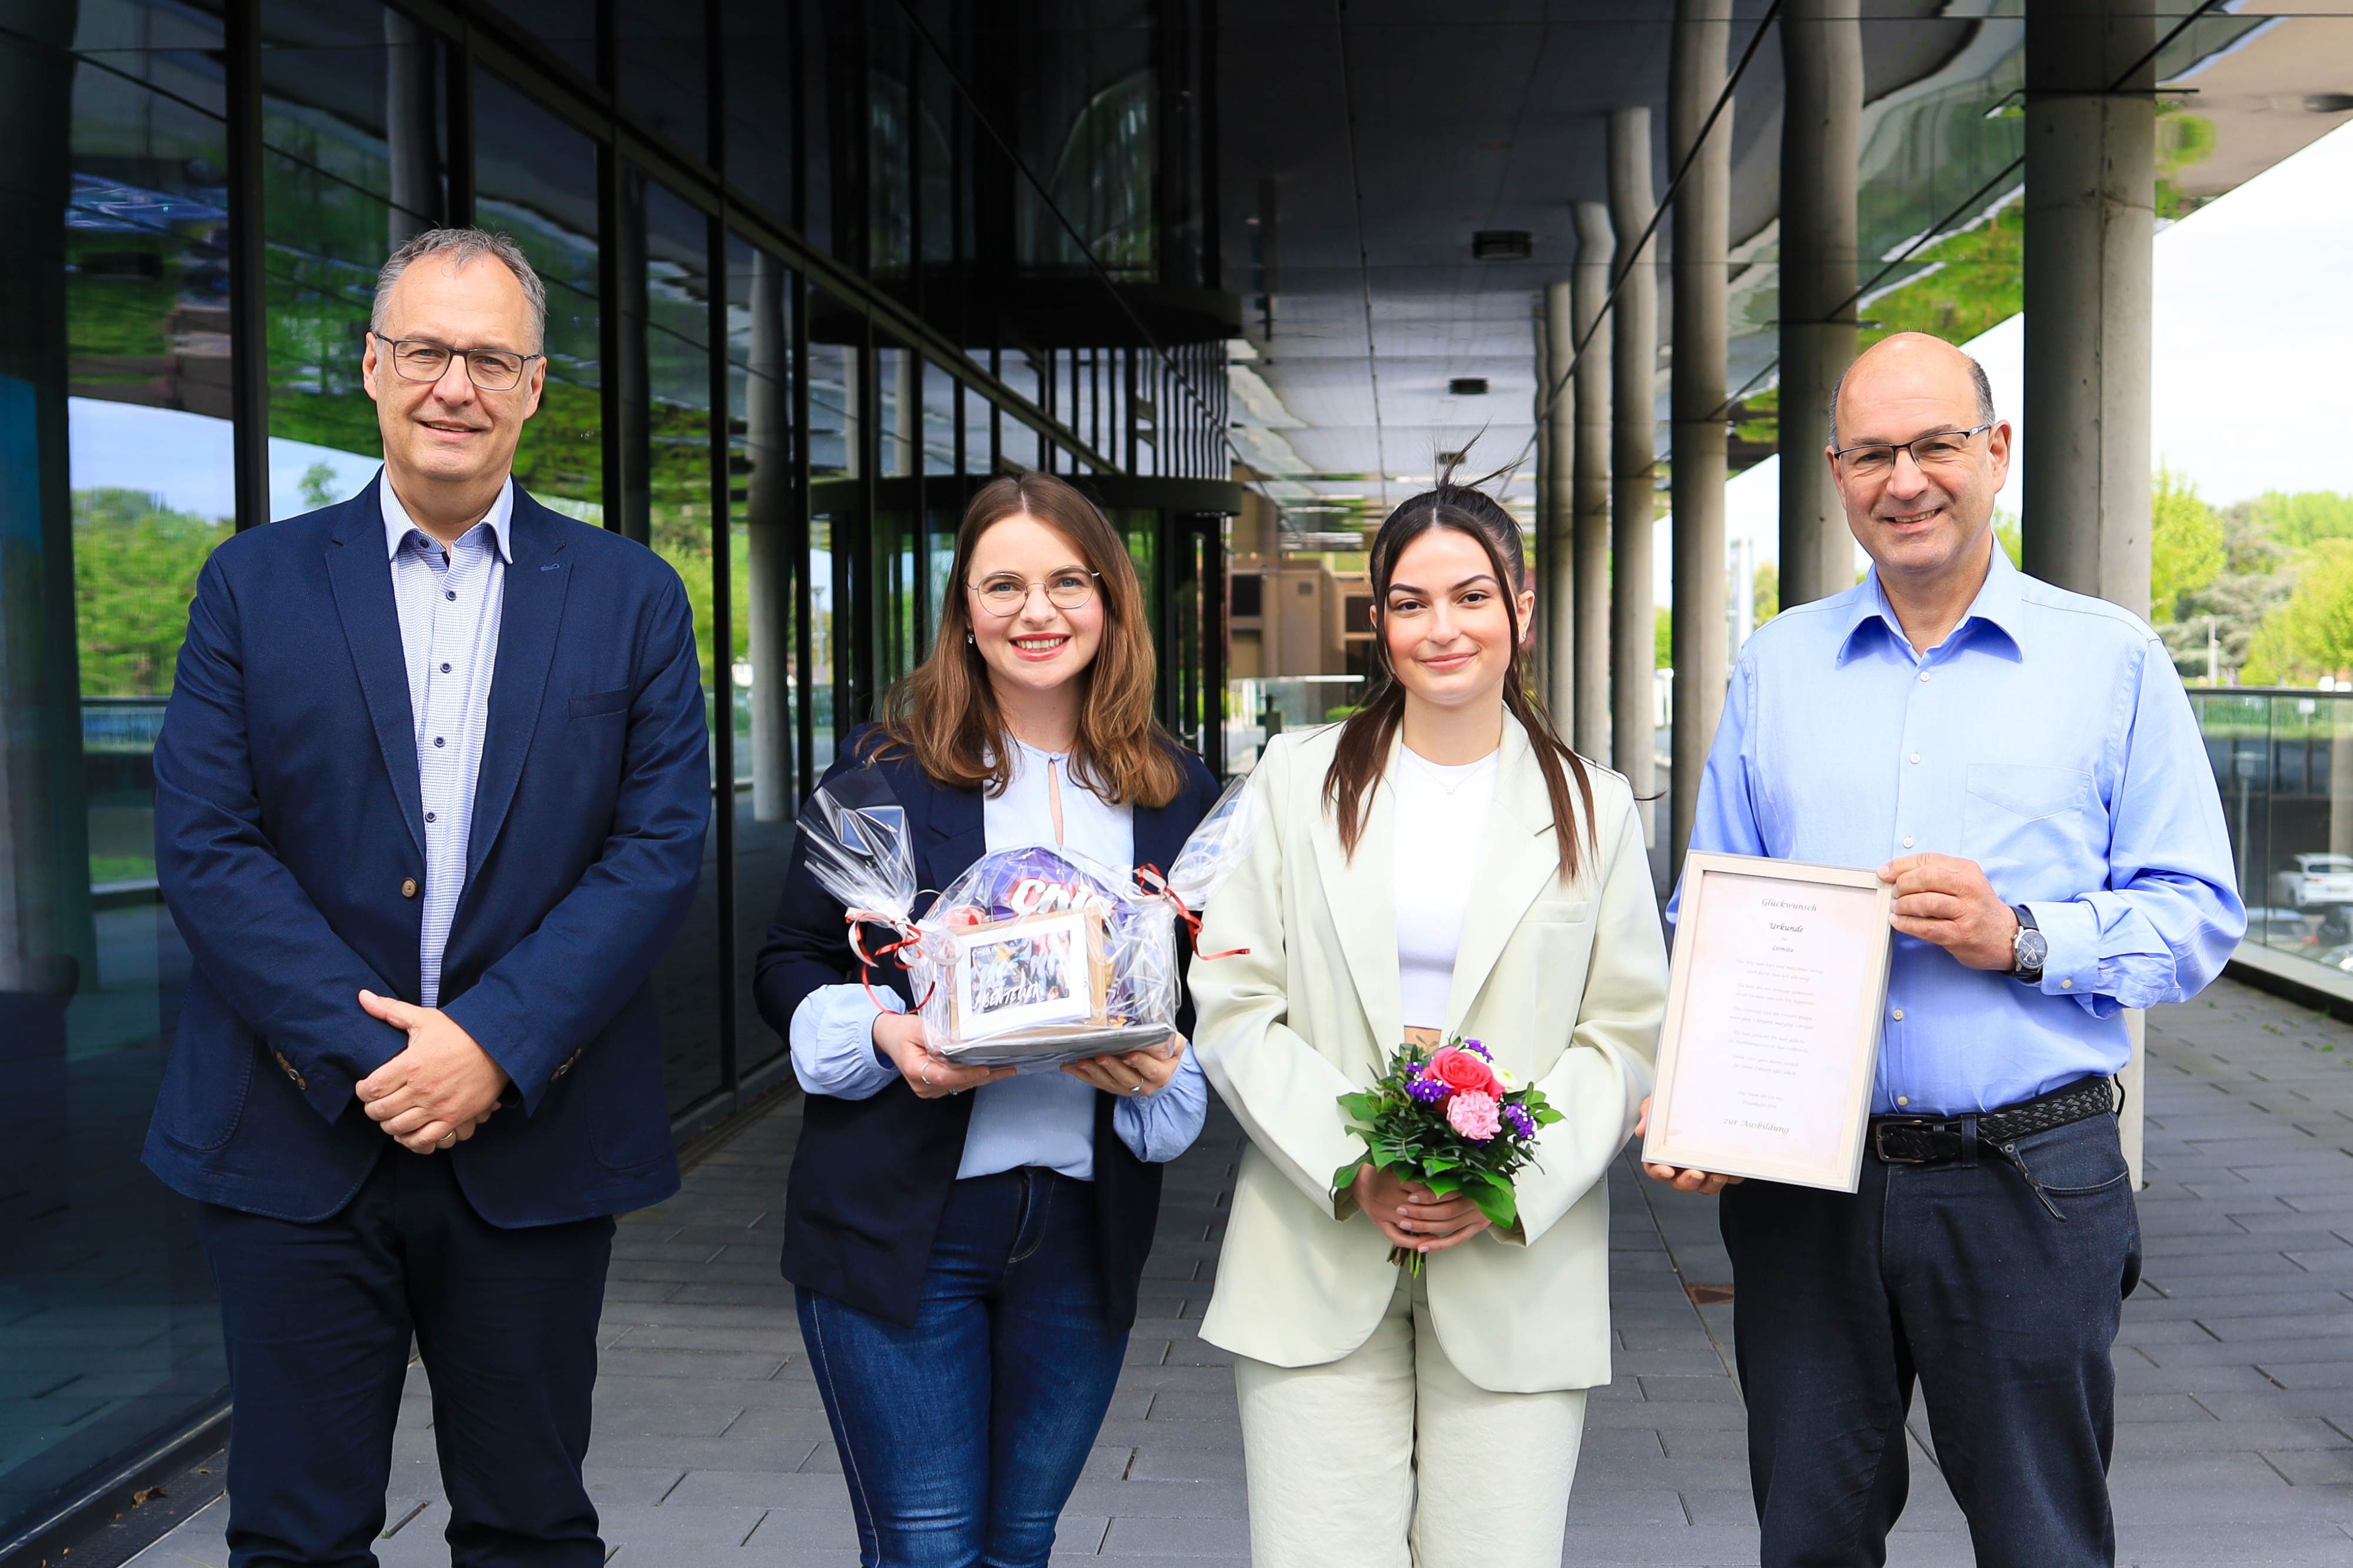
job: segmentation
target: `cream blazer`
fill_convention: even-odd
[[[1199,951],[1250,950],[1192,963],[1196,1050],[1206,1073],[1249,1133],[1203,1338],[1235,1353],[1289,1368],[1332,1363],[1366,1342],[1388,1306],[1398,1280],[1386,1239],[1332,1178],[1366,1151],[1336,1100],[1373,1083],[1403,1036],[1391,862],[1403,826],[1396,820],[1393,750],[1353,859],[1345,855],[1322,793],[1339,732],[1337,726],[1273,739],[1254,773],[1261,822],[1247,859],[1206,910]],[[1623,777],[1591,767],[1597,828],[1575,881],[1560,880],[1544,777],[1523,728],[1507,716],[1493,805],[1452,979],[1444,1029],[1479,1038],[1517,1081],[1537,1083],[1564,1118],[1540,1131],[1538,1162],[1515,1177],[1519,1223],[1427,1258],[1428,1296],[1445,1353],[1472,1384],[1496,1393],[1584,1388],[1610,1381],[1606,1170],[1626,1142],[1650,1085],[1669,968],[1639,816]]]

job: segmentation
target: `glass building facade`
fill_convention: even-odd
[[[783,1081],[783,1045],[752,1011],[750,968],[780,880],[797,804],[850,727],[927,648],[965,498],[988,476],[1045,468],[1094,489],[1130,543],[1155,617],[1166,722],[1219,766],[1226,639],[1225,519],[1240,504],[1226,437],[1224,350],[1240,313],[1218,278],[1212,9],[1193,0],[25,0],[0,10],[0,1554],[110,1477],[218,1416],[225,1392],[216,1312],[189,1207],[143,1173],[137,1157],[189,959],[154,887],[152,753],[197,570],[220,539],[354,494],[376,471],[377,427],[357,373],[375,271],[387,249],[432,224],[476,222],[516,237],[548,282],[548,392],[518,454],[518,480],[546,505],[647,543],[679,570],[693,605],[712,727],[714,825],[694,910],[658,971],[674,1123],[685,1137]]]

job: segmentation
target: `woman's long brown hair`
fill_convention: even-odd
[[[1013,752],[985,661],[972,643],[967,584],[977,542],[997,523],[1016,515],[1029,515],[1065,538],[1097,578],[1105,610],[1104,632],[1094,659],[1079,677],[1085,689],[1069,775],[1110,803],[1157,807],[1173,800],[1182,784],[1175,747],[1153,711],[1156,662],[1137,574],[1121,539],[1097,508],[1068,482],[1043,471],[991,479],[973,496],[959,528],[936,638],[924,661],[891,688],[869,756],[911,755],[931,777],[945,784],[1001,794],[1011,780]]]
[[[1344,849],[1352,858],[1368,816],[1370,791],[1382,774],[1403,717],[1407,694],[1388,659],[1386,599],[1398,558],[1412,541],[1437,528],[1453,529],[1478,541],[1489,556],[1509,617],[1511,652],[1503,687],[1504,705],[1523,726],[1544,776],[1551,808],[1560,879],[1573,880],[1580,862],[1579,837],[1593,843],[1593,791],[1586,763],[1561,740],[1542,705],[1528,690],[1516,596],[1528,584],[1519,525],[1502,506],[1475,485],[1456,484],[1450,463],[1434,490],[1415,496],[1396,508],[1377,532],[1369,556],[1373,600],[1382,617],[1370,649],[1375,667],[1368,699],[1345,721],[1324,784],[1324,801],[1335,816]],[[1572,809],[1571,779],[1583,813]]]

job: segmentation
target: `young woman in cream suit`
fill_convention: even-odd
[[[1533,606],[1516,523],[1483,492],[1443,481],[1387,519],[1370,554],[1377,632],[1371,696],[1343,725],[1277,737],[1258,763],[1263,824],[1250,858],[1208,910],[1201,951],[1248,950],[1195,963],[1196,1048],[1207,1074],[1250,1133],[1203,1337],[1235,1354],[1256,1568],[1556,1568],[1589,1387],[1610,1379],[1606,1170],[1626,1142],[1646,1093],[1667,983],[1667,960],[1640,820],[1626,782],[1574,757],[1526,695],[1523,659]],[[1374,1081],[1401,1038],[1478,1037],[1515,1081],[1537,1083],[1565,1118],[1542,1131],[1538,1163],[1516,1177],[1518,1222],[1497,1231],[1466,1200],[1444,1200],[1373,1169],[1336,1100]],[[1388,1261],[1393,1243],[1425,1254],[1419,1279]]]

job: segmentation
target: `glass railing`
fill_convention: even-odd
[[[2250,917],[2245,945],[2353,974],[2353,692],[2206,687],[2189,692],[2221,798],[2238,879]]]

